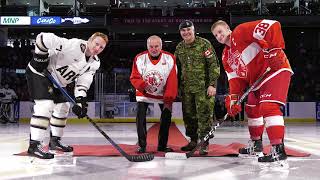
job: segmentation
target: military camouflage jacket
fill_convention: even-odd
[[[216,56],[215,50],[209,41],[203,38],[196,36],[194,41],[191,45],[185,44],[183,40],[177,45],[176,50],[174,54],[178,60],[177,59],[178,66],[179,64],[181,70],[180,75],[180,80],[183,91],[193,92],[197,92],[202,91],[207,89],[209,85],[216,87],[216,81],[219,77],[220,71],[218,60]]]

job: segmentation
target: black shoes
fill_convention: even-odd
[[[264,155],[266,156],[260,157],[258,158],[258,162],[274,162],[284,160],[288,159],[287,158],[287,156],[285,150],[283,142],[282,144],[272,145],[271,151],[269,155]]]
[[[182,151],[190,151],[194,149],[197,145],[197,142],[195,141],[190,141],[188,144],[182,147],[181,148]]]
[[[54,158],[54,154],[50,153],[51,152],[46,152],[43,148],[43,146],[42,146],[40,141],[32,140],[30,140],[30,142],[29,146],[28,151],[27,151],[29,155],[37,157],[41,159],[52,159]]]
[[[173,149],[169,147],[161,148],[163,147],[159,147],[158,146],[157,151],[164,152],[173,152]],[[139,153],[146,153],[146,147],[138,147],[136,152]]]
[[[158,147],[157,150],[163,152],[173,152],[174,150],[172,148],[168,147],[162,148],[164,147]]]
[[[145,153],[146,151],[146,147],[138,147],[137,151],[135,152],[140,153]]]
[[[73,152],[73,147],[71,146],[65,145],[61,143],[61,137],[53,136],[51,136],[49,144],[49,149],[52,150],[56,150],[64,152]]]
[[[209,148],[209,142],[207,141],[205,142],[204,143],[204,144],[200,146],[199,153],[199,155],[203,156],[208,154]]]

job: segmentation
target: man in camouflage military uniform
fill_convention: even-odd
[[[180,76],[180,86],[182,98],[182,102],[183,118],[186,130],[186,135],[192,139],[187,145],[182,147],[181,150],[186,151],[191,151],[196,145],[199,138],[203,138],[210,130],[212,123],[212,118],[214,103],[214,97],[216,93],[216,80],[218,79],[220,72],[219,64],[213,47],[209,41],[203,38],[196,36],[193,23],[188,20],[184,20],[179,26],[180,35],[184,39],[176,47],[175,55],[179,64],[181,69]],[[199,155],[206,155],[208,152],[208,148],[209,142],[206,142],[199,150]]]

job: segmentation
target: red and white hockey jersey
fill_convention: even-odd
[[[226,46],[223,52],[222,60],[224,68],[226,72],[228,77],[230,90],[230,94],[242,94],[244,89],[248,86],[252,85],[266,70],[268,66],[268,62],[264,58],[262,49],[285,48],[285,44],[282,33],[280,23],[277,21],[264,19],[245,23],[241,24],[235,28],[231,34],[230,38],[230,42],[231,46]],[[281,69],[275,72],[269,73],[267,77],[255,88],[255,90],[259,89],[263,84],[276,75],[283,71],[289,71],[293,73],[290,66],[288,59],[286,59]]]
[[[93,80],[93,77],[96,71],[100,66],[100,59],[96,56],[90,57],[88,61],[86,60],[85,51],[87,47],[87,41],[80,39],[72,38],[74,39],[68,39],[59,37],[52,33],[40,33],[38,36],[42,35],[43,43],[49,51],[50,62],[47,69],[51,74],[59,83],[63,87],[64,87],[76,80],[75,89],[74,93],[76,97],[82,96],[85,97],[87,96],[86,92],[90,87]],[[35,73],[39,73],[33,68],[29,65],[30,69]]]
[[[148,51],[144,51],[136,56],[133,63],[132,70],[130,78],[131,84],[135,87],[136,91],[136,99],[138,102],[159,103],[172,103],[175,99],[177,95],[177,73],[176,60],[174,56],[168,52],[162,50],[157,60],[152,60]]]

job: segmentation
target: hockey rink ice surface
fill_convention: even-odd
[[[0,125],[0,179],[51,179],[58,180],[67,179],[86,180],[90,179],[120,180],[124,180],[128,179],[133,180],[139,179],[146,180],[176,180],[180,179],[187,180],[207,180],[212,179],[217,180],[221,179],[226,180],[286,179],[291,180],[301,179],[306,180],[320,180],[320,125],[313,123],[295,124],[291,123],[286,125],[286,136],[285,143],[287,147],[301,151],[311,153],[310,157],[288,157],[289,168],[271,167],[261,167],[255,159],[242,158],[238,157],[192,157],[186,160],[173,160],[162,157],[157,157],[153,160],[148,162],[130,162],[123,157],[100,157],[84,156],[80,157],[62,156],[53,160],[40,160],[36,158],[25,156],[12,155],[27,150],[29,137],[29,124],[14,124]],[[65,130],[63,142],[67,144],[105,145],[110,143],[89,123],[87,124],[68,124]],[[137,139],[135,123],[105,123],[99,125],[112,139],[118,143],[136,145]],[[248,131],[246,126],[223,126],[218,128],[215,134],[215,138],[210,140],[210,144],[228,144],[235,142],[246,144],[248,140]],[[185,132],[183,125],[177,125],[181,132]],[[268,142],[266,134],[264,134],[264,144]],[[153,123],[148,123],[149,128]]]

